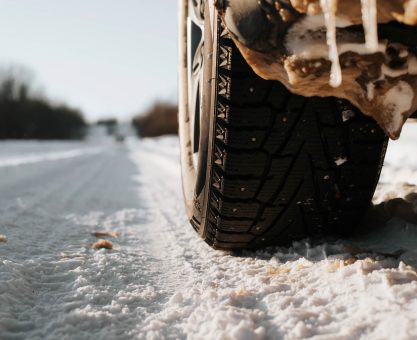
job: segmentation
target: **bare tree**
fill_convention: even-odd
[[[147,110],[133,119],[132,124],[140,137],[155,137],[163,135],[174,135],[178,133],[178,106],[168,102],[157,101]]]

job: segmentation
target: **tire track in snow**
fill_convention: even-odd
[[[0,168],[13,167],[36,163],[50,161],[55,161],[74,158],[82,156],[88,156],[97,154],[103,152],[103,150],[100,146],[96,148],[82,149],[76,149],[58,152],[38,153],[33,154],[21,155],[13,157],[8,157],[4,158],[0,157]]]
[[[249,338],[262,338],[265,334],[265,329],[259,319],[264,319],[264,324],[269,325],[267,318],[262,317],[265,313],[254,305],[253,310],[248,313],[243,313],[233,307],[229,310],[224,308],[223,303],[215,300],[220,296],[216,293],[221,288],[218,282],[226,276],[231,286],[225,291],[226,295],[231,288],[240,289],[240,284],[231,281],[240,281],[241,275],[236,270],[248,259],[241,260],[232,256],[228,253],[215,251],[209,248],[205,243],[200,240],[187,221],[183,206],[179,164],[172,159],[173,155],[178,154],[178,149],[166,150],[161,154],[155,145],[137,146],[137,153],[132,150],[134,159],[148,181],[147,190],[148,201],[153,202],[151,209],[156,217],[157,226],[163,226],[162,235],[164,239],[163,256],[172,259],[166,262],[164,268],[168,272],[167,276],[178,280],[178,274],[183,276],[182,283],[173,294],[160,313],[151,315],[147,319],[139,338],[164,338],[171,337],[173,329],[178,329],[173,334],[182,334],[181,338],[214,338],[232,334],[232,338],[240,338],[246,334]],[[222,313],[230,314],[222,320]],[[153,252],[161,252],[161,247]],[[235,262],[228,266],[229,261]],[[237,329],[234,335],[233,328]],[[168,154],[169,158],[162,155]]]
[[[103,162],[95,157],[80,160],[76,163],[51,164],[41,178],[34,178],[29,175],[22,184],[18,179],[11,193],[18,196],[22,193],[23,203],[13,215],[15,222],[15,235],[11,234],[10,243],[14,242],[17,237],[21,238],[14,248],[15,255],[13,261],[9,260],[3,261],[3,265],[9,269],[9,274],[14,273],[20,284],[14,287],[16,280],[11,280],[2,285],[3,290],[17,293],[13,300],[13,305],[6,299],[3,306],[9,305],[10,309],[2,318],[2,326],[8,330],[18,332],[36,330],[37,325],[47,321],[42,317],[36,321],[22,321],[13,319],[13,315],[21,317],[21,306],[30,307],[26,314],[33,313],[35,317],[44,314],[49,316],[48,306],[53,310],[59,297],[67,295],[65,291],[58,292],[74,280],[71,271],[85,262],[82,249],[85,244],[78,244],[74,249],[76,253],[81,251],[79,256],[75,256],[76,260],[60,263],[59,258],[59,251],[68,248],[68,244],[79,241],[76,236],[83,232],[78,228],[75,230],[60,216],[62,212],[67,210],[70,199],[75,192],[86,188],[86,182],[96,176]],[[31,181],[32,190],[27,196],[26,187]]]
[[[0,332],[3,338],[55,339],[65,335],[88,340],[93,334],[100,338],[128,338],[147,314],[160,309],[160,304],[167,296],[162,290],[158,290],[157,273],[159,261],[146,252],[146,242],[150,240],[143,234],[149,220],[147,209],[142,206],[132,177],[136,174],[136,169],[128,159],[126,149],[122,147],[114,147],[102,154],[75,160],[64,165],[60,162],[50,162],[42,169],[47,172],[41,176],[36,170],[33,178],[29,170],[14,178],[16,183],[4,185],[13,191],[8,198],[19,197],[23,203],[4,220],[4,216],[0,216],[0,231],[7,231],[9,242],[0,248],[0,292],[8,292],[0,295]],[[115,242],[115,251],[92,251],[88,245],[95,240],[89,234],[96,229],[118,230],[122,235]],[[22,186],[19,179],[27,177]]]
[[[157,146],[150,143],[143,145],[131,144],[130,149],[131,153],[130,158],[136,165],[141,174],[135,180],[143,187],[142,196],[147,198],[145,200],[147,208],[150,213],[152,224],[149,231],[149,235],[152,239],[150,252],[160,259],[161,263],[161,275],[164,279],[164,285],[169,288],[172,295],[176,290],[183,285],[184,281],[181,277],[185,276],[194,275],[194,269],[192,264],[188,263],[184,254],[185,249],[177,244],[178,242],[175,230],[184,229],[182,226],[187,224],[183,207],[181,183],[178,179],[180,175],[180,170],[178,162],[179,155],[176,147],[171,150],[168,148],[167,152],[165,158],[159,151]],[[148,176],[152,172],[152,178]]]

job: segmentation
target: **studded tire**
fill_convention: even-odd
[[[280,82],[263,80],[254,73],[244,60],[219,19],[208,18],[206,13],[205,23],[206,37],[204,52],[204,85],[202,110],[200,119],[199,153],[197,162],[191,149],[190,124],[191,118],[195,113],[187,104],[186,75],[187,63],[183,55],[187,45],[185,25],[180,26],[180,131],[184,195],[188,215],[193,227],[208,244],[217,249],[256,248],[273,245],[286,245],[295,240],[327,234],[345,235],[351,233],[368,210],[379,178],[388,141],[383,132],[373,120],[363,115],[346,101],[333,98],[307,98],[292,94]],[[187,21],[184,12],[181,21]]]

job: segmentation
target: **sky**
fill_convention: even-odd
[[[141,112],[158,99],[176,101],[177,92],[177,0],[0,0],[0,66],[15,64],[29,68],[35,74],[35,84],[43,89],[46,96],[59,103],[64,103],[82,110],[89,121],[115,116],[122,120],[128,120],[135,114]]]

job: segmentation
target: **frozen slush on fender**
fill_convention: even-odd
[[[417,0],[259,0],[218,0],[217,6],[224,22],[245,59],[259,76],[268,80],[278,80],[294,93],[305,96],[335,97],[347,99],[364,113],[374,118],[390,138],[395,139],[399,137],[404,123],[417,109]]]

